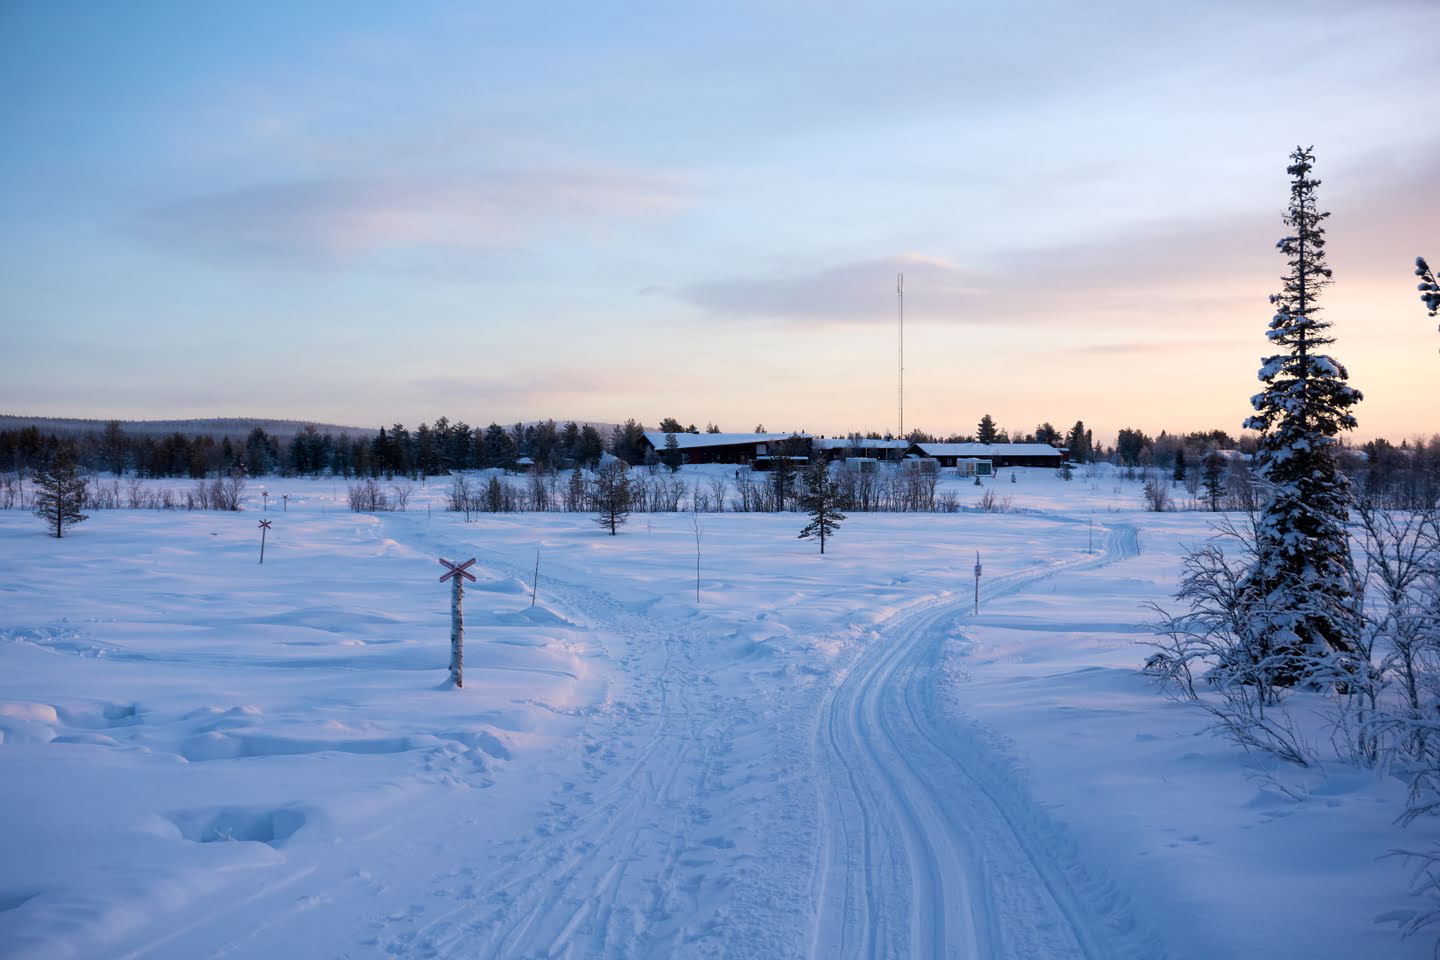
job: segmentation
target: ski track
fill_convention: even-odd
[[[975,742],[956,736],[956,719],[941,720],[933,682],[947,640],[955,637],[973,599],[968,595],[942,598],[895,616],[842,676],[825,701],[815,730],[823,785],[820,808],[826,845],[817,861],[817,907],[809,952],[811,957],[1098,958],[1156,955],[1155,944],[1137,935],[1120,899],[1101,882],[1087,876],[1062,834]],[[1102,555],[1073,562],[1023,570],[990,581],[981,589],[982,602],[1017,593],[1036,583],[1068,571],[1108,564],[1138,552],[1134,527],[1118,525],[1108,531]]]
[[[711,816],[712,780],[725,772],[732,729],[750,716],[743,702],[720,695],[691,657],[692,634],[685,630],[665,630],[608,595],[550,575],[546,590],[569,615],[623,637],[627,646],[619,662],[629,681],[625,698],[605,709],[581,735],[585,783],[569,783],[543,807],[537,827],[496,853],[495,862],[482,881],[474,868],[438,878],[432,897],[450,905],[419,922],[423,914],[411,913],[389,922],[376,940],[389,954],[428,957],[640,957],[672,955],[680,950],[693,904],[690,892],[705,879],[684,862],[697,848],[697,833]],[[523,580],[529,573],[487,557],[487,566]]]

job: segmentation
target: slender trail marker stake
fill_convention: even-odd
[[[536,605],[536,594],[538,587],[538,574],[540,562],[540,552],[537,547],[536,556],[535,571],[532,580],[532,598],[531,609]]]
[[[979,604],[980,581],[982,573],[982,566],[980,560],[980,554],[977,549],[976,556],[976,563],[974,568],[975,582],[975,614],[978,614]]]
[[[259,528],[262,535],[259,564],[263,565],[264,557],[266,533],[271,527],[271,521],[265,520],[259,520]]]
[[[451,604],[452,622],[451,647],[451,657],[449,666],[450,680],[458,688],[463,687],[463,616],[462,612],[463,580],[476,581],[476,577],[468,572],[467,568],[477,563],[474,557],[457,565],[440,557],[439,563],[447,568],[447,572],[439,578],[440,582],[453,579]]]

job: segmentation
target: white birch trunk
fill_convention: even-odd
[[[463,686],[463,616],[462,612],[463,576],[458,574],[453,577],[452,602],[452,623],[450,671],[450,681],[458,688]]]

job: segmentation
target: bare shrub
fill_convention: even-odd
[[[364,513],[384,512],[393,509],[389,499],[376,481],[372,478],[368,478],[358,483],[350,485],[347,491],[350,509],[355,512]]]
[[[469,522],[471,513],[478,505],[475,501],[476,497],[468,478],[460,474],[456,474],[452,476],[450,489],[447,494],[447,509],[452,512],[463,512],[465,522]]]
[[[1011,512],[1012,506],[1011,498],[1007,497],[1001,498],[997,497],[992,489],[987,489],[976,502],[976,508],[982,512],[991,513],[1006,513]]]
[[[1143,489],[1143,498],[1147,510],[1155,512],[1163,512],[1173,508],[1168,486],[1164,481],[1152,478],[1145,481]]]
[[[242,474],[237,471],[223,477],[217,477],[211,482],[210,491],[210,503],[211,509],[222,511],[240,511],[246,482]]]

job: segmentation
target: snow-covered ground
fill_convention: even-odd
[[[350,514],[342,482],[273,479],[265,564],[258,565],[258,483],[241,514],[104,511],[56,542],[27,513],[0,511],[0,956],[45,958],[366,957],[1428,957],[1430,943],[1399,940],[1384,915],[1407,905],[1405,869],[1379,854],[1420,840],[1394,825],[1405,791],[1396,779],[1346,768],[1277,773],[1298,800],[1265,781],[1262,764],[1205,735],[1198,711],[1160,696],[1139,673],[1147,600],[1163,600],[1175,583],[1181,544],[1206,536],[1206,514],[1142,514],[1137,484],[1032,470],[994,488],[1026,512],[851,516],[822,558],[794,515],[702,514],[700,602],[695,597],[695,537],[687,514],[634,515],[618,537],[606,536],[586,514],[483,515],[472,524],[441,510],[444,482],[417,489],[405,513]],[[436,557],[476,558],[479,582],[466,587],[466,686],[445,690],[449,598]],[[979,613],[972,611],[975,550],[985,562]],[[538,549],[541,569],[535,607],[529,592]],[[967,504],[982,491],[954,485]]]

